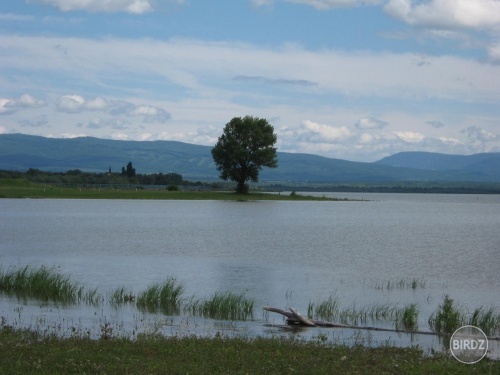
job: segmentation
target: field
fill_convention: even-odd
[[[25,180],[17,179],[0,179],[0,198],[54,198],[77,199],[145,199],[168,200],[234,200],[238,201],[257,200],[298,200],[333,201],[338,199],[333,198],[317,197],[308,196],[300,194],[268,194],[260,192],[253,192],[244,195],[231,192],[215,191],[169,191],[165,189],[144,189],[133,187],[129,188],[123,187],[70,187],[31,183]]]
[[[23,373],[50,374],[62,373],[143,374],[179,373],[230,374],[280,374],[284,373],[313,374],[345,373],[366,374],[442,374],[446,373],[461,374],[499,374],[500,363],[484,359],[475,365],[463,365],[450,356],[440,354],[426,355],[417,348],[404,349],[387,347],[375,348],[332,346],[324,345],[320,340],[313,342],[274,338],[269,339],[221,338],[212,339],[195,337],[182,338],[172,337],[168,338],[152,334],[143,336],[135,340],[103,337],[99,340],[80,338],[61,339],[53,336],[43,337],[32,331],[16,331],[4,326],[0,331],[0,373],[5,374]]]

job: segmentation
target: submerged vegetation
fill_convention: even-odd
[[[436,332],[450,334],[463,325],[472,325],[478,327],[488,335],[493,335],[496,331],[500,329],[500,313],[497,313],[494,308],[487,308],[481,307],[477,308],[471,313],[462,308],[456,306],[453,299],[446,295],[445,294],[443,302],[431,316],[429,319],[429,326]]]
[[[72,281],[70,277],[60,274],[55,267],[49,268],[43,266],[36,268],[28,266],[18,269],[0,270],[0,291],[17,295],[18,297],[31,298],[48,301],[71,303],[76,303],[82,301],[93,304],[97,303],[101,298],[96,289],[92,290],[87,290],[80,284]]]
[[[0,292],[16,296],[20,298],[69,304],[83,303],[97,305],[106,301],[116,307],[126,304],[130,304],[150,312],[161,312],[172,315],[186,314],[193,316],[226,320],[245,320],[253,318],[255,301],[247,297],[244,292],[220,291],[214,293],[209,298],[185,297],[185,285],[171,277],[162,282],[150,285],[146,290],[136,293],[124,287],[119,287],[107,294],[107,299],[96,289],[86,289],[83,285],[60,273],[57,268],[42,266],[38,267],[26,266],[19,268],[0,269]],[[326,300],[308,303],[307,315],[311,318],[351,325],[364,325],[370,322],[391,322],[397,330],[414,331],[418,330],[419,312],[418,304],[411,303],[401,307],[396,304],[380,303],[359,307],[355,303],[344,308],[337,296],[330,295]],[[439,334],[451,334],[459,327],[467,324],[479,327],[489,336],[498,336],[500,329],[500,314],[494,307],[486,308],[482,306],[470,311],[456,306],[453,299],[446,295],[443,301],[428,319],[429,329]],[[414,284],[413,280],[391,283],[405,288]],[[425,285],[424,280],[418,279],[418,285]],[[287,290],[287,301],[293,293]]]
[[[310,302],[308,306],[308,316],[315,319],[338,322],[344,324],[354,325],[365,324],[368,322],[386,321],[390,321],[394,322],[397,329],[412,330],[417,330],[418,312],[418,308],[416,304],[410,304],[401,308],[396,305],[386,304],[376,304],[366,307],[357,308],[355,304],[342,309],[340,301],[335,297],[331,296],[327,299],[316,303]]]
[[[254,301],[246,297],[244,292],[239,294],[228,292],[217,292],[207,299],[192,299],[185,310],[195,315],[212,318],[232,320],[245,320],[253,315]]]
[[[182,297],[185,288],[182,284],[177,282],[175,278],[169,278],[162,283],[151,285],[144,291],[139,293],[137,297],[137,306],[141,308],[145,308],[150,311],[161,310],[165,312],[178,312],[182,301]]]
[[[422,278],[404,278],[406,279],[394,280],[389,280],[385,282],[376,284],[375,289],[383,290],[404,289],[410,289],[414,290],[427,288],[426,287],[427,282]]]

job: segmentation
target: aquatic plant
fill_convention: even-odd
[[[340,311],[340,303],[337,297],[330,295],[328,299],[315,304],[315,303],[310,302],[308,306],[308,316],[311,317],[318,318],[326,320],[332,320],[339,315]]]
[[[367,323],[369,321],[397,321],[399,317],[404,315],[404,309],[398,308],[397,305],[387,304],[375,304],[365,307],[357,307],[355,303],[348,307],[342,309],[340,302],[337,297],[330,296],[329,298],[323,301],[315,303],[310,302],[308,306],[308,316],[314,319],[333,321],[345,324],[350,324],[354,325]]]
[[[253,315],[254,301],[246,297],[244,292],[238,294],[231,292],[217,292],[207,299],[192,299],[185,309],[187,311],[193,314],[211,318],[238,320],[245,320]]]
[[[398,280],[388,280],[382,283],[377,283],[374,289],[383,290],[406,289],[410,289],[415,290],[419,288],[426,288],[427,282],[422,278],[418,279],[418,278],[406,278]]]
[[[146,308],[153,311],[159,309],[170,312],[178,310],[182,301],[182,296],[185,289],[183,284],[177,282],[175,278],[169,278],[162,283],[154,284],[150,286],[144,291],[139,293],[137,297],[137,306],[141,308]]]
[[[136,298],[136,297],[132,292],[128,290],[124,287],[118,287],[118,288],[111,292],[110,297],[109,295],[109,300],[111,304],[118,305],[135,302]]]
[[[446,333],[451,334],[457,329],[465,323],[465,319],[464,315],[458,308],[454,306],[454,300],[447,295],[444,296],[443,304],[438,306],[438,309],[433,313],[431,315],[428,321],[430,328],[436,332],[441,333]]]
[[[418,326],[418,318],[419,310],[417,304],[411,303],[398,310],[397,315],[396,323],[396,327],[401,327],[407,330],[417,330]]]
[[[54,267],[49,268],[42,266],[35,268],[29,265],[19,269],[12,268],[6,271],[0,270],[0,290],[9,293],[13,293],[21,297],[37,298],[43,300],[49,300],[61,302],[74,303],[82,300],[92,302],[97,298],[97,292],[91,293],[85,293],[83,286],[78,283],[74,282],[67,276],[58,273]]]
[[[467,324],[475,326],[480,328],[484,332],[488,335],[495,335],[496,331],[500,330],[500,314],[496,313],[496,309],[492,307],[487,309],[486,309],[481,306],[473,311],[468,319]]]

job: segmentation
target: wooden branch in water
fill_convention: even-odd
[[[357,329],[379,331],[393,332],[404,333],[416,334],[435,335],[444,335],[440,333],[424,331],[418,331],[402,330],[386,328],[359,326],[349,325],[331,322],[327,322],[318,320],[310,319],[299,314],[296,309],[290,308],[290,312],[274,307],[264,306],[263,309],[267,311],[274,312],[281,314],[288,318],[287,320],[289,324],[298,324],[312,327],[316,326],[318,327],[341,328]]]

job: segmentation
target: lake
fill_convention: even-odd
[[[309,303],[318,303],[333,295],[345,307],[365,307],[381,304],[402,306],[414,302],[419,308],[418,330],[429,331],[428,319],[447,294],[466,312],[482,306],[500,309],[500,195],[364,194],[325,193],[320,195],[360,199],[365,201],[315,202],[260,201],[248,202],[222,201],[193,201],[0,199],[0,261],[3,270],[28,265],[58,266],[60,272],[91,288],[97,288],[104,294],[123,286],[137,293],[154,283],[173,277],[184,284],[187,296],[208,297],[216,291],[242,292],[256,301],[255,313],[250,321],[234,322],[204,319],[186,314],[167,316],[139,311],[133,306],[117,308],[104,304],[97,306],[64,306],[0,295],[0,315],[8,324],[49,330],[58,325],[69,331],[75,326],[96,335],[104,322],[113,324],[116,332],[132,335],[145,327],[167,334],[186,334],[213,335],[220,331],[230,335],[282,335],[310,339],[321,335],[329,340],[350,344],[361,343],[367,345],[391,344],[399,346],[419,345],[425,348],[442,348],[444,343],[434,336],[319,328],[290,331],[270,324],[283,325],[282,316],[273,313],[263,314],[261,307],[267,305],[282,308],[294,307],[306,315]],[[371,321],[370,326],[393,327],[393,322]],[[499,358],[498,341],[491,342],[492,356]],[[408,285],[418,279],[418,285]]]

